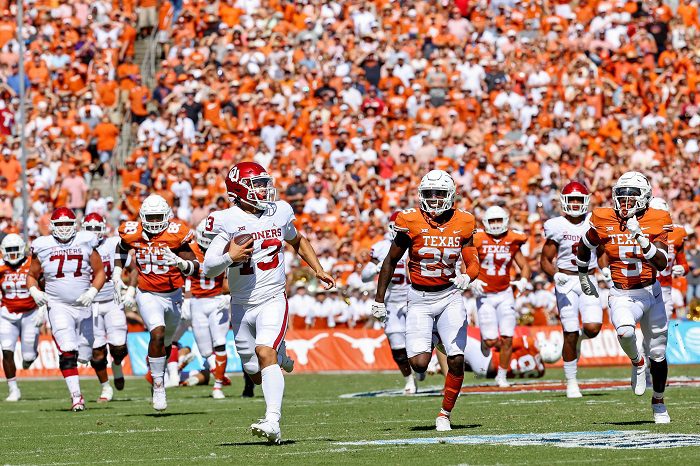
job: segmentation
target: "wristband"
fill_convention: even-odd
[[[581,238],[582,243],[589,249],[591,250],[596,249],[596,246],[594,245],[588,240],[587,235],[588,234],[584,234]]]
[[[652,243],[648,251],[643,254],[643,257],[648,260],[651,260],[656,254],[658,250],[656,246]]]
[[[649,239],[644,236],[640,235],[639,235],[635,237],[635,238],[638,243],[643,249],[649,246],[650,242]]]
[[[586,273],[588,272],[588,268],[589,264],[588,261],[582,261],[582,260],[577,258],[576,261],[576,263],[577,267],[581,268],[585,268]]]

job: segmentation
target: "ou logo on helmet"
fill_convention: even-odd
[[[230,170],[229,175],[229,179],[233,182],[238,182],[239,180],[239,170],[237,166],[235,166]]]

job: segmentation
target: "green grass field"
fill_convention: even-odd
[[[149,387],[143,379],[130,379],[124,392],[115,392],[115,400],[107,405],[89,401],[85,413],[69,413],[66,389],[62,381],[19,381],[24,400],[14,404],[0,402],[1,425],[0,464],[93,464],[101,462],[119,464],[168,462],[172,464],[507,464],[628,464],[642,461],[646,464],[700,464],[700,448],[696,446],[662,449],[561,448],[554,446],[529,446],[434,444],[416,445],[341,445],[337,442],[504,434],[625,430],[694,434],[700,431],[700,389],[682,386],[668,390],[666,400],[673,422],[669,425],[653,425],[649,403],[650,393],[638,398],[629,390],[589,392],[580,400],[567,400],[563,393],[462,395],[453,414],[454,431],[438,435],[434,430],[434,418],[440,406],[440,397],[406,397],[338,398],[341,394],[403,387],[398,374],[288,375],[282,426],[283,446],[268,446],[250,434],[248,426],[265,412],[259,387],[253,400],[239,398],[243,381],[237,373],[224,401],[210,399],[208,387],[169,389],[169,408],[164,414],[156,414],[150,407]],[[580,378],[628,377],[628,368],[580,369]],[[671,376],[700,376],[700,366],[671,366]],[[98,395],[97,382],[91,378],[82,382],[85,397],[93,401]],[[441,378],[429,377],[423,385],[441,384]],[[547,378],[562,378],[561,370],[550,370]],[[6,385],[1,385],[0,396],[6,396]],[[464,382],[475,383],[470,373]]]

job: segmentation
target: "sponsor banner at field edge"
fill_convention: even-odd
[[[295,361],[295,372],[348,371],[392,370],[396,369],[386,337],[381,330],[367,329],[331,329],[325,330],[289,330],[285,338],[289,354]],[[670,364],[700,364],[700,322],[682,321],[670,321],[669,326],[669,342],[667,356]],[[620,348],[615,331],[612,327],[606,325],[596,338],[582,341],[579,365],[590,366],[628,364],[628,360]],[[39,356],[30,369],[23,371],[19,341],[15,355],[18,377],[48,377],[61,375],[58,365],[58,351],[51,336],[41,336],[39,343]],[[142,375],[146,373],[146,361],[148,341],[148,332],[129,333],[127,341],[130,355],[124,362],[126,375]],[[548,339],[560,345],[563,339],[560,327],[552,326],[535,327],[525,326],[516,328],[516,336],[528,335],[537,340]],[[189,330],[180,340],[181,344],[192,348],[196,358],[184,370],[201,370],[204,362],[199,352],[192,334]],[[233,334],[229,331],[227,342],[228,363],[226,372],[241,372],[241,362],[233,343]],[[475,338],[480,337],[478,328],[469,327],[469,335]],[[93,376],[92,368],[80,367],[80,374]],[[560,360],[555,366],[563,365]]]

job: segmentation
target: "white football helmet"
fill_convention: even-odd
[[[195,238],[197,243],[201,248],[206,250],[210,245],[213,239],[216,235],[206,231],[207,218],[204,218],[197,226],[195,232]]]
[[[538,348],[541,358],[544,363],[551,364],[556,363],[561,357],[561,349],[554,343],[546,339],[538,340]]]
[[[501,235],[507,232],[509,221],[509,215],[507,211],[499,206],[491,206],[486,211],[482,219],[482,222],[484,226],[484,230],[491,235]]]
[[[11,265],[17,264],[23,260],[26,256],[26,244],[20,235],[11,233],[4,238],[0,244],[0,251],[2,252],[3,260]]]
[[[158,234],[168,228],[169,221],[173,216],[172,210],[164,198],[156,194],[152,194],[145,199],[140,209],[139,214],[141,221],[143,230],[152,234]]]
[[[647,178],[642,174],[635,171],[623,173],[612,188],[614,210],[623,218],[630,218],[647,208],[651,197],[652,188]]]
[[[420,207],[424,212],[435,215],[439,215],[453,208],[456,191],[456,187],[453,179],[448,173],[442,170],[432,170],[425,175],[421,180],[418,189],[418,195],[420,203]]]
[[[654,197],[650,200],[649,205],[649,207],[652,208],[665,211],[670,213],[670,210],[668,204],[664,199],[656,197]]]

